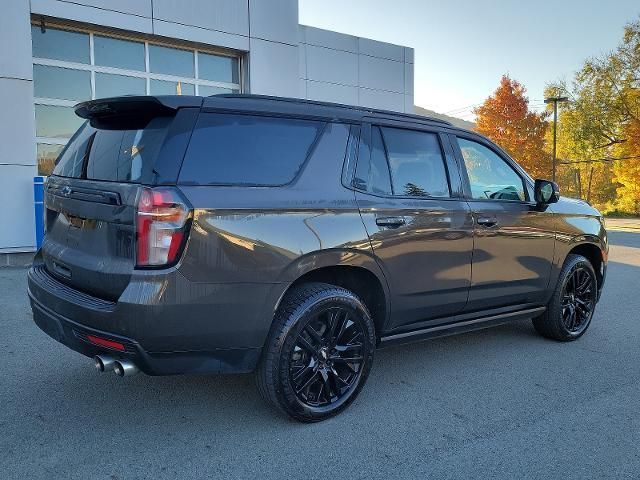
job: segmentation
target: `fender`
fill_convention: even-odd
[[[295,281],[305,275],[323,268],[341,266],[360,268],[373,274],[382,286],[385,296],[385,309],[388,317],[384,319],[384,324],[387,325],[390,309],[390,295],[388,282],[383,272],[375,259],[367,239],[365,248],[369,250],[352,248],[336,248],[310,252],[295,259],[281,272],[278,283],[274,284],[267,299],[267,305],[274,305],[273,314],[278,307],[285,293]]]

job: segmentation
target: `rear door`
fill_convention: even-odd
[[[135,225],[137,202],[140,186],[175,181],[191,130],[185,125],[196,120],[197,109],[187,109],[179,114],[163,111],[162,115],[156,116],[144,112],[144,105],[118,119],[117,113],[108,119],[93,119],[83,125],[70,141],[58,159],[52,175],[48,179],[45,191],[45,215],[46,229],[41,251],[42,257],[48,271],[66,284],[99,297],[113,300],[117,299],[127,285],[135,264]]]
[[[388,280],[391,293],[392,327],[408,326],[416,322],[452,315],[462,310],[466,304],[471,275],[472,235],[472,222],[469,208],[462,196],[461,181],[449,142],[436,130],[420,125],[410,128],[389,122],[364,126],[354,181],[357,202],[375,254]]]
[[[554,252],[555,233],[553,212],[537,208],[532,198],[532,190],[524,173],[513,161],[487,141],[474,135],[460,134],[452,139],[460,161],[474,220],[474,246],[471,290],[466,310],[470,312],[487,309],[539,303],[544,299],[549,280]]]

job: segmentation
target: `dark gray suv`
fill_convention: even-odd
[[[580,200],[561,198],[554,183],[531,179],[505,152],[483,137],[436,119],[348,106],[252,95],[223,95],[211,97],[123,97],[85,102],[75,112],[87,120],[60,155],[45,192],[46,236],[27,278],[34,321],[48,335],[96,361],[96,368],[123,376],[140,371],[151,374],[256,372],[259,391],[268,402],[300,421],[317,421],[338,413],[354,400],[367,379],[377,347],[475,329],[529,317],[539,333],[560,341],[576,340],[588,328],[605,279],[608,247],[603,220],[599,212]]]

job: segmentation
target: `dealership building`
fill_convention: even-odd
[[[413,113],[413,49],[298,24],[298,0],[10,0],[3,3],[0,18],[0,41],[4,48],[0,60],[0,190],[5,209],[0,226],[0,264],[22,263],[37,248],[34,206],[34,176],[50,174],[56,157],[81,122],[73,111],[73,105],[83,100],[126,94],[159,94],[207,95],[236,92],[284,96],[351,104]]]

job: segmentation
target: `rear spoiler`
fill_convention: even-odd
[[[203,97],[189,96],[130,96],[114,97],[88,101],[77,104],[74,108],[76,115],[89,121],[92,126],[98,128],[115,128],[119,129],[142,128],[152,119],[157,117],[174,116],[179,108],[200,108],[203,102]]]

